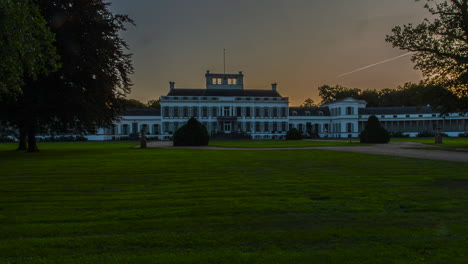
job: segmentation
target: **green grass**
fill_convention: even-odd
[[[16,153],[12,144],[0,144],[0,263],[373,263],[466,263],[468,243],[468,207],[466,163],[446,162],[317,150],[251,151],[190,150],[176,149],[132,149],[133,143],[57,143],[40,145],[41,153]]]
[[[353,142],[345,141],[318,140],[316,141],[300,140],[239,140],[235,141],[210,141],[209,145],[212,146],[222,147],[243,148],[274,148],[297,147],[312,147],[335,146],[353,146],[364,145],[354,140]]]

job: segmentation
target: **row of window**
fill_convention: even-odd
[[[217,97],[180,97],[176,96],[174,97],[166,96],[161,98],[164,100],[166,99],[169,100],[199,100],[206,101],[208,100],[213,101],[217,101],[220,99]],[[247,101],[286,101],[289,99],[285,98],[280,98],[272,97],[274,98],[264,97],[236,97],[235,100],[238,101],[244,100]]]
[[[335,108],[331,108],[330,111],[331,115],[334,116],[340,116],[342,113],[341,108],[339,107]],[[345,110],[346,115],[354,115],[354,107],[346,107]]]
[[[162,107],[162,117],[181,117],[183,118],[193,117],[287,117],[288,108],[286,107],[220,107],[198,107]]]
[[[282,132],[286,132],[288,127],[288,122],[241,122],[235,123],[235,126],[231,126],[231,124],[229,121],[229,126],[222,126],[224,125],[217,122],[201,122],[206,127],[208,131],[213,132],[231,132],[231,130],[238,132],[242,132],[267,133]],[[163,131],[166,133],[170,133],[175,131],[186,123],[183,122],[163,122]],[[224,131],[228,128],[229,131]]]

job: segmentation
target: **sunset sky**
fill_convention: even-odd
[[[215,72],[223,72],[223,48],[227,50],[227,72],[243,71],[245,75],[245,89],[270,89],[270,83],[278,82],[278,91],[284,96],[290,97],[291,106],[300,105],[308,96],[319,102],[317,87],[324,84],[370,89],[394,88],[407,82],[421,80],[421,74],[415,70],[408,56],[342,77],[338,75],[407,53],[397,49],[385,42],[385,35],[390,34],[393,26],[420,22],[429,15],[423,7],[424,3],[411,0],[195,0],[111,0],[114,13],[127,14],[135,20],[136,25],[123,34],[131,48],[135,70],[133,90],[129,97],[145,102],[168,93],[169,81],[174,81],[176,88],[205,88],[204,73],[208,70]]]

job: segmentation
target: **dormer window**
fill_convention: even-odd
[[[311,114],[310,111],[305,111],[305,115],[308,116],[312,115]]]
[[[294,116],[297,116],[297,111],[292,111],[292,115]]]
[[[213,78],[212,80],[212,84],[220,84],[218,85],[222,84],[222,78]]]
[[[228,78],[228,85],[237,85],[237,79],[235,78]]]

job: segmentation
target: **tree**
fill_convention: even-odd
[[[207,146],[209,142],[209,135],[205,126],[196,119],[197,118],[191,117],[188,122],[176,131],[173,137],[173,146]]]
[[[144,109],[148,108],[147,105],[135,99],[123,99],[123,107],[126,109]]]
[[[0,1],[0,93],[21,93],[24,83],[24,79],[27,78],[35,80],[39,76],[46,75],[58,68],[56,49],[53,44],[54,40],[54,36],[47,26],[37,6],[28,0],[17,0],[13,1]]]
[[[153,109],[157,109],[161,108],[160,99],[152,99],[154,100],[149,100],[147,103],[147,107]]]
[[[22,125],[23,116],[20,115],[22,110],[19,101],[24,96],[26,82],[36,81],[39,77],[44,76],[58,69],[59,65],[55,46],[52,44],[55,40],[54,36],[46,24],[45,20],[42,16],[38,7],[31,0],[17,0],[15,1],[0,1],[0,111],[0,124],[10,127],[16,127],[19,131],[19,143],[18,150],[26,150],[26,133],[24,125]]]
[[[435,18],[431,20],[426,19],[420,24],[415,26],[411,24],[392,28],[392,35],[387,35],[386,41],[392,43],[393,47],[397,47],[414,53],[410,59],[415,63],[415,69],[420,69],[428,82],[434,84],[440,85],[449,89],[460,97],[468,97],[468,0],[453,0],[430,4],[431,0],[427,0],[425,7]],[[464,108],[468,108],[466,104]]]
[[[318,105],[314,103],[313,99],[309,98],[307,98],[304,102],[304,103],[299,106],[302,107],[317,107]]]
[[[332,86],[327,85],[323,85],[318,88],[319,92],[319,95],[322,99],[321,105],[330,102],[334,99],[341,99],[349,97],[356,98],[358,98],[359,94],[362,90],[355,88],[350,88],[344,87],[340,85]]]
[[[134,72],[131,62],[131,54],[126,53],[128,47],[124,40],[119,36],[120,31],[125,30],[125,25],[133,22],[127,15],[114,15],[108,10],[109,4],[101,0],[33,0],[38,6],[50,29],[55,35],[56,40],[55,45],[61,60],[62,68],[46,77],[33,80],[27,82],[18,103],[20,107],[21,125],[26,128],[28,135],[28,151],[37,151],[35,137],[42,125],[47,125],[48,132],[79,133],[92,133],[99,127],[111,126],[113,121],[117,120],[117,115],[123,108],[123,97],[130,92],[131,82],[128,76]]]

